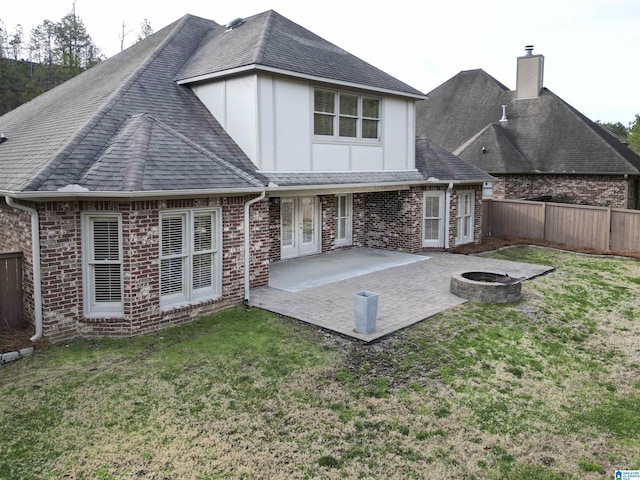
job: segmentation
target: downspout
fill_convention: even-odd
[[[244,293],[244,304],[248,305],[250,294],[250,232],[249,217],[250,219],[249,211],[251,205],[264,199],[266,195],[266,191],[262,191],[259,196],[249,200],[244,205]]]
[[[447,251],[450,247],[450,241],[449,236],[450,232],[451,208],[451,193],[453,189],[453,182],[450,182],[447,189],[445,193],[446,216],[445,227],[445,248]]]
[[[42,307],[41,269],[39,230],[39,216],[36,210],[30,207],[14,203],[14,199],[7,195],[4,200],[10,207],[27,212],[31,215],[32,231],[32,249],[34,296],[35,335],[30,338],[31,342],[35,342],[41,338],[43,334]]]

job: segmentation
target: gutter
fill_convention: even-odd
[[[47,191],[18,191],[0,190],[0,195],[7,196],[20,200],[43,201],[68,201],[107,198],[111,200],[134,200],[143,199],[147,200],[182,197],[223,196],[221,195],[240,196],[252,193],[260,194],[264,192],[283,192],[287,193],[297,191],[311,192],[315,190],[319,193],[329,190],[352,191],[381,188],[388,190],[400,190],[407,189],[411,186],[433,185],[468,184],[492,181],[485,178],[448,181],[444,180],[431,180],[409,181],[354,183],[336,184],[321,184],[281,186],[272,184],[268,187],[257,187],[222,189],[161,190],[147,191],[92,191],[88,190],[76,191],[69,190]]]
[[[36,210],[30,207],[14,203],[14,199],[7,194],[5,201],[10,207],[27,212],[31,215],[32,231],[32,250],[33,272],[34,296],[34,306],[35,324],[36,332],[30,339],[33,343],[42,338],[43,332],[42,303],[41,268],[39,230],[39,216]]]
[[[236,196],[246,195],[248,193],[260,193],[264,191],[264,187],[249,187],[245,188],[219,189],[164,190],[142,191],[91,191],[87,189],[80,191],[65,190],[51,191],[33,191],[21,192],[0,190],[0,195],[9,196],[9,195],[15,199],[20,199],[36,201],[68,201],[105,198],[112,199],[132,200],[143,199],[147,200],[182,197],[190,197],[219,196],[223,195]]]
[[[248,305],[250,297],[250,238],[249,211],[251,205],[264,199],[266,195],[266,191],[263,190],[258,197],[255,197],[251,199],[244,204],[244,304]]]

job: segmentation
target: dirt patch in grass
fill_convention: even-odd
[[[49,344],[44,340],[40,340],[37,342],[31,342],[30,338],[34,335],[34,329],[2,330],[0,329],[0,353],[15,351],[19,350],[23,348],[33,347],[38,350],[44,349]]]

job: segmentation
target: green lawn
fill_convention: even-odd
[[[525,247],[501,251],[493,256],[556,266],[556,272],[525,283],[521,303],[501,306],[470,303],[445,312],[373,345],[359,344],[261,310],[231,309],[188,325],[133,339],[80,341],[55,346],[20,361],[0,367],[0,479],[255,479],[327,478],[432,479],[613,479],[614,468],[640,470],[640,262],[599,258]]]

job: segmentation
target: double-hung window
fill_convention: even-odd
[[[343,194],[341,195],[336,195],[336,213],[335,217],[336,223],[335,238],[336,245],[347,245],[352,243],[352,194]]]
[[[458,194],[457,219],[457,237],[456,239],[458,244],[468,243],[474,241],[474,210],[475,196],[474,191],[460,191]]]
[[[378,140],[380,136],[380,111],[381,99],[349,93],[317,89],[314,92],[314,136],[330,137],[348,140]]]
[[[439,191],[424,191],[423,208],[423,247],[443,247],[444,243],[445,217],[444,213],[445,209],[445,192]]]
[[[122,316],[123,312],[123,275],[121,219],[120,214],[100,214],[84,213],[82,217],[84,289],[84,305],[85,314],[92,315]]]
[[[173,306],[213,298],[220,295],[220,270],[219,245],[221,244],[220,215],[218,209],[212,210],[193,210],[162,212],[160,218],[160,285],[161,307]]]

